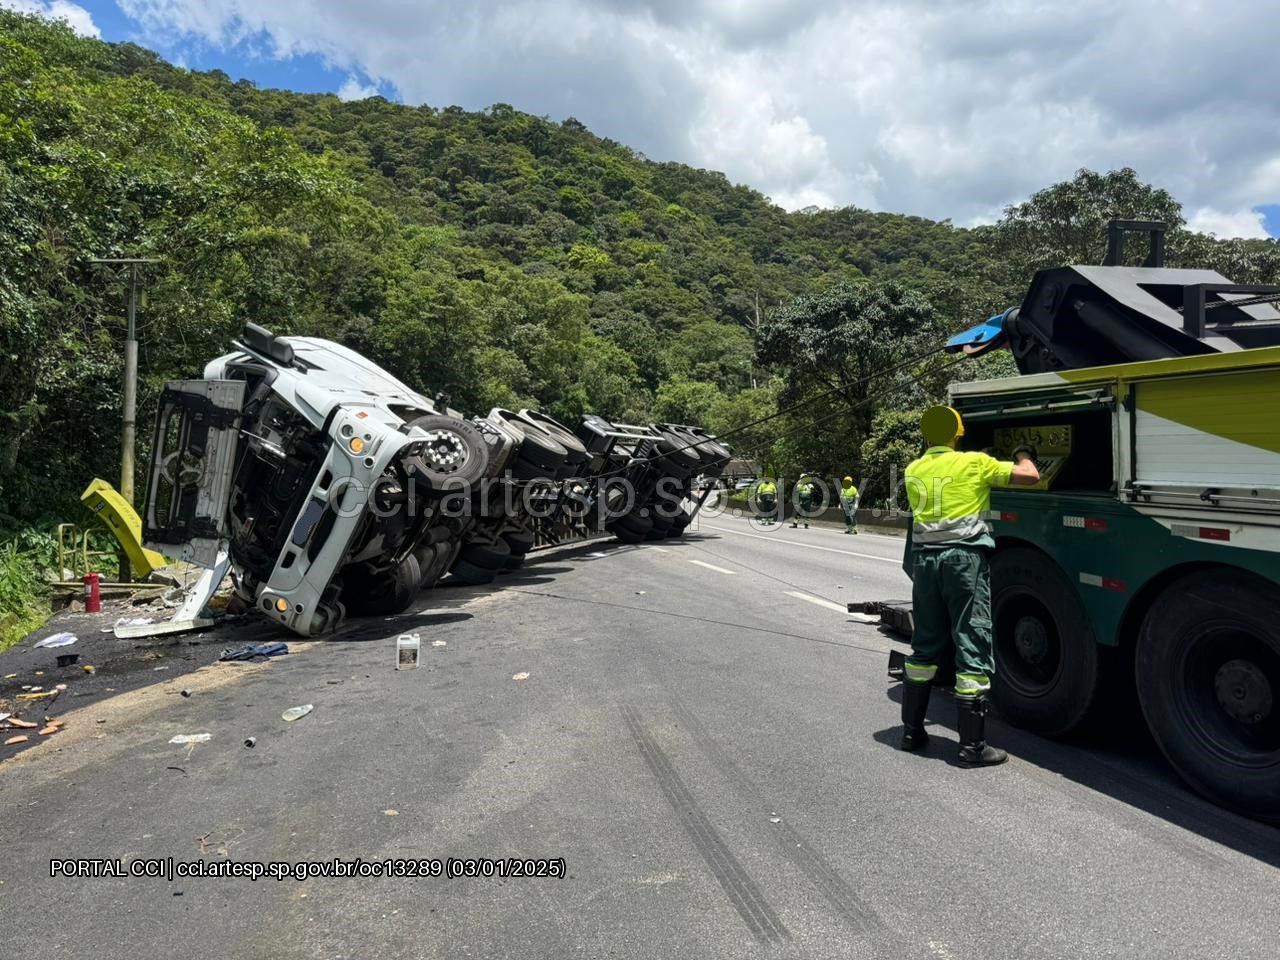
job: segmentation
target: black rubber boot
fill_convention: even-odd
[[[914,752],[923,749],[928,741],[928,735],[924,727],[925,717],[932,687],[932,683],[924,683],[904,681],[902,688],[902,710],[903,732],[900,744],[900,750]]]
[[[987,710],[987,702],[985,696],[975,697],[956,697],[958,717],[959,749],[958,760],[961,766],[971,767],[990,766],[1005,762],[1009,758],[1006,751],[986,745],[985,737],[985,718]]]

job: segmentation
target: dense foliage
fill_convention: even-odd
[[[427,393],[445,392],[463,410],[530,405],[567,418],[588,410],[628,421],[658,418],[705,422],[775,471],[850,472],[879,461],[874,438],[902,433],[897,412],[927,403],[952,375],[980,376],[976,364],[941,371],[932,359],[871,390],[855,381],[1018,299],[1035,267],[1074,259],[1097,260],[1106,218],[1154,216],[1182,226],[1178,203],[1126,171],[1081,174],[1009,209],[999,225],[968,230],[940,222],[852,208],[788,213],[718,173],[649,160],[568,120],[558,123],[499,104],[481,112],[292,93],[172,67],[141,47],[82,39],[60,24],[0,10],[0,530],[75,515],[74,498],[92,476],[116,477],[125,296],[120,269],[93,264],[94,257],[152,256],[140,318],[143,381],[139,422],[144,448],[153,401],[164,380],[194,375],[249,319],[284,332],[335,338],[367,354]],[[1280,259],[1271,241],[1220,242],[1179,229],[1170,238],[1171,258],[1217,267],[1237,279],[1277,279]],[[789,412],[766,424],[750,425],[780,408]]]

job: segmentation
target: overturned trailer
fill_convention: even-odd
[[[169,383],[160,398],[144,512],[144,538],[149,545],[209,570],[188,610],[203,604],[228,572],[244,602],[303,637],[333,631],[346,615],[391,615],[408,609],[418,592],[450,575],[465,583],[483,583],[516,566],[532,548],[609,531],[627,542],[681,534],[700,505],[691,482],[696,475],[718,475],[730,458],[728,450],[699,428],[676,425],[623,426],[586,416],[576,431],[539,412],[498,409],[471,419],[422,395],[348,348],[318,338],[277,336],[251,323],[230,353],[207,364],[202,379]]]

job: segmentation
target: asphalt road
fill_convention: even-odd
[[[953,705],[936,695],[930,714],[934,742],[923,757],[896,752],[897,692],[884,675],[890,640],[842,612],[847,600],[906,595],[898,539],[816,529],[764,528],[724,518],[701,522],[685,541],[634,548],[590,543],[544,555],[496,589],[443,589],[423,595],[420,611],[394,621],[355,622],[344,635],[263,665],[217,665],[70,712],[66,731],[0,765],[0,886],[6,956],[130,958],[551,957],[723,957],[1274,958],[1280,937],[1280,832],[1216,809],[1183,790],[1142,738],[1119,731],[1111,744],[1054,744],[992,722],[989,736],[1014,754],[1005,767],[973,771],[954,767]],[[209,863],[411,858],[564,858],[568,878],[50,879],[50,858],[162,858]],[[423,666],[396,672],[392,638],[404,629],[421,633]],[[285,724],[280,712],[302,702],[315,704],[310,716]],[[172,735],[210,732],[196,747],[169,745]]]

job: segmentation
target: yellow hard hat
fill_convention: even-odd
[[[921,428],[927,442],[932,445],[942,445],[950,443],[954,438],[965,435],[963,421],[958,411],[948,406],[936,405],[926,410],[921,419]]]
[[[842,483],[851,485],[853,482],[853,478],[850,476],[844,476]]]

